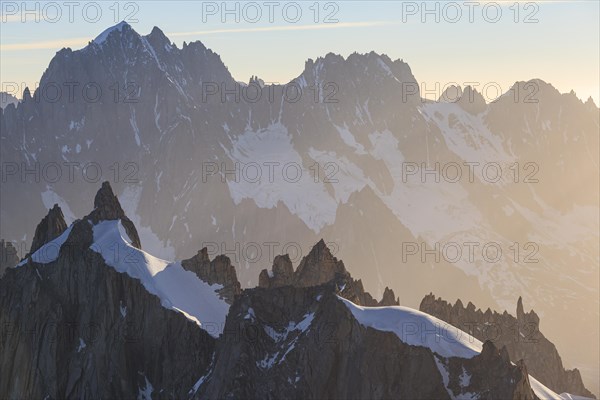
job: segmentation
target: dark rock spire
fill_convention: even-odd
[[[32,254],[45,244],[62,234],[67,228],[63,213],[57,203],[49,211],[48,213],[37,226],[35,232],[32,242],[29,254]]]

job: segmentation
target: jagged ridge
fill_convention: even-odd
[[[364,289],[362,281],[353,279],[351,275],[346,269],[342,261],[333,256],[325,242],[322,238],[299,263],[298,268],[294,271],[289,255],[279,255],[275,257],[271,272],[264,268],[259,275],[259,287],[266,288],[271,288],[285,286],[307,287],[328,284],[334,285],[338,289],[341,296],[359,305],[372,306],[383,306],[400,305],[392,289],[385,287],[382,300],[378,302]]]
[[[465,308],[460,298],[452,305],[440,298],[436,298],[432,293],[423,298],[419,309],[470,333],[479,340],[492,340],[497,346],[506,347],[510,358],[514,360],[524,359],[530,373],[546,386],[558,393],[568,393],[593,398],[597,398],[584,386],[579,369],[567,370],[563,367],[561,358],[554,344],[545,337],[539,329],[540,317],[532,310],[525,313],[521,296],[517,301],[516,318],[506,311],[501,314],[488,308],[485,312],[477,308],[470,301]]]

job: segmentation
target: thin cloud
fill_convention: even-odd
[[[44,41],[24,43],[4,44],[0,45],[0,52],[11,51],[38,50],[45,49],[54,49],[66,47],[79,47],[87,45],[90,40],[89,38],[73,38],[69,39],[60,39],[48,41]]]
[[[167,36],[171,37],[192,36],[212,34],[235,33],[273,32],[274,31],[294,31],[317,30],[349,28],[371,27],[389,25],[393,23],[381,21],[371,21],[369,22],[354,22],[311,25],[285,26],[273,26],[263,27],[241,28],[217,29],[183,32],[176,32],[168,33]]]
[[[375,21],[369,22],[355,22],[328,24],[312,25],[284,26],[255,27],[249,28],[241,28],[219,29],[196,31],[167,33],[168,37],[195,36],[212,34],[235,33],[269,32],[278,31],[296,31],[319,30],[331,29],[354,28],[382,26],[392,24],[389,22]],[[0,52],[48,49],[55,49],[65,47],[81,47],[87,45],[91,38],[81,38],[62,39],[24,43],[0,44]]]

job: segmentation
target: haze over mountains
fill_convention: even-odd
[[[407,63],[374,53],[350,55],[347,59],[332,53],[307,62],[294,84],[303,90],[297,101],[288,87],[274,86],[256,102],[235,92],[241,88],[217,54],[197,41],[177,48],[157,27],[144,37],[123,23],[105,32],[81,50],[61,49],[51,61],[36,93],[24,92],[23,102],[4,108],[0,117],[2,174],[0,238],[30,245],[38,220],[57,202],[68,224],[86,213],[101,180],[110,180],[146,251],[164,259],[188,259],[207,246],[211,259],[223,252],[231,258],[242,287],[256,287],[260,271],[271,266],[274,255],[290,252],[295,264],[323,237],[376,300],[382,298],[386,285],[393,289],[402,304],[416,308],[425,293],[433,292],[447,299],[467,298],[483,308],[512,309],[519,296],[542,316],[544,334],[555,343],[567,367],[580,367],[587,387],[598,394],[598,206],[598,107],[591,101],[582,103],[574,93],[562,94],[541,79],[518,83],[495,102],[487,105],[479,93],[465,88],[460,101],[423,101],[418,90],[418,82]],[[457,244],[463,257],[427,255],[422,249],[435,249],[436,244]],[[458,165],[463,175],[457,181],[451,167],[437,177],[423,168],[436,169]],[[481,251],[490,242],[503,250],[498,260]],[[258,163],[262,174],[257,183],[255,175],[249,164]],[[502,178],[495,183],[494,162],[502,167]],[[63,88],[61,97],[52,98],[53,84]],[[478,243],[472,259],[468,257],[468,243]],[[64,89],[76,82],[73,98]],[[465,163],[473,166],[473,180]]]

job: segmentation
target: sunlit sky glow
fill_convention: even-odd
[[[434,92],[437,84],[477,82],[482,86],[492,82],[505,92],[515,81],[539,78],[551,83],[562,92],[573,90],[585,101],[590,95],[598,105],[600,60],[599,1],[584,1],[498,2],[480,1],[470,9],[466,2],[427,2],[427,10],[439,10],[424,14],[423,2],[363,1],[320,2],[316,8],[313,2],[298,2],[301,13],[296,19],[296,7],[285,1],[275,2],[270,23],[268,6],[262,1],[256,2],[262,14],[243,3],[237,3],[239,22],[235,21],[236,13],[222,15],[222,2],[194,2],[190,1],[152,2],[99,2],[101,13],[96,19],[93,2],[77,2],[69,22],[69,9],[59,1],[60,15],[45,3],[27,2],[26,7],[30,12],[24,16],[22,2],[3,1],[0,28],[0,77],[3,91],[10,82],[34,87],[54,54],[63,47],[81,48],[106,28],[122,20],[127,20],[138,33],[147,34],[157,25],[176,44],[198,40],[220,55],[236,80],[245,81],[254,74],[269,82],[287,83],[300,74],[306,60],[333,52],[346,56],[355,51],[362,53],[373,51],[387,54],[393,59],[401,58],[409,64],[417,80]],[[501,15],[496,18],[496,4],[500,4]],[[227,7],[234,10],[237,2],[229,2]],[[87,22],[82,11],[86,6]]]

